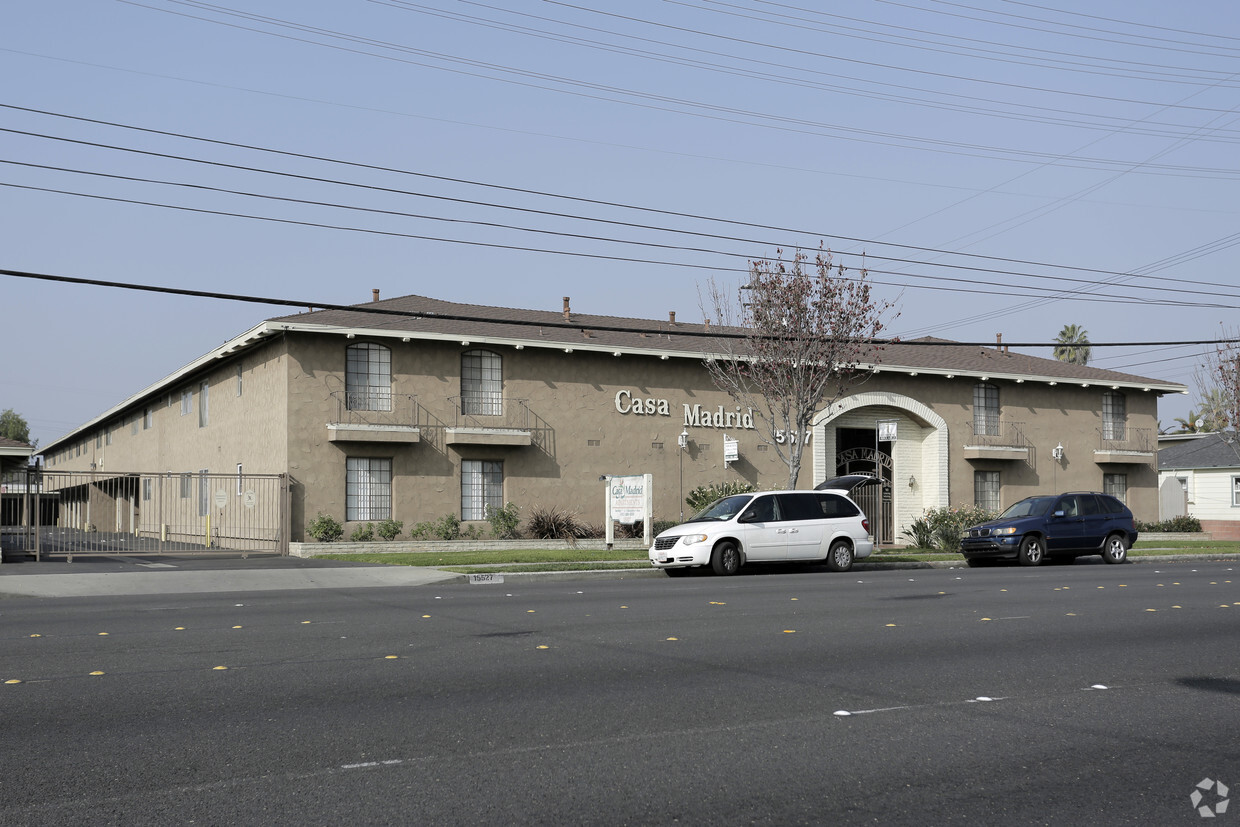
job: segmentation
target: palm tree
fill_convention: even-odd
[[[1058,360],[1077,365],[1086,365],[1090,359],[1091,351],[1087,331],[1075,324],[1066,324],[1058,335],[1053,355]]]

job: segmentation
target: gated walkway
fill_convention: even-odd
[[[251,553],[287,554],[289,537],[289,489],[287,475],[113,472],[60,472],[32,469],[6,481],[5,491],[20,504],[6,509],[5,547],[33,553],[37,558],[66,557],[71,561],[74,554],[191,555]]]

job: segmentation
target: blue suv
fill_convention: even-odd
[[[1132,512],[1116,497],[1095,492],[1070,492],[1059,495],[1030,497],[1013,504],[994,520],[963,530],[960,549],[971,567],[996,559],[1016,559],[1021,565],[1036,566],[1048,558],[1070,560],[1078,556],[1099,554],[1106,563],[1116,564],[1125,562],[1128,550],[1138,539]]]

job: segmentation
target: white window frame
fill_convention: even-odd
[[[377,343],[362,342],[348,346],[346,350],[346,366],[345,377],[347,409],[361,411],[392,411],[391,350]]]
[[[1126,473],[1104,473],[1102,491],[1103,493],[1114,497],[1124,503],[1127,504],[1128,476]]]
[[[477,521],[487,519],[487,507],[502,508],[504,504],[503,493],[503,460],[463,460],[461,467],[461,512],[463,521]]]
[[[1127,421],[1126,408],[1126,395],[1116,391],[1106,391],[1103,396],[1102,416],[1103,420],[1103,439],[1110,441],[1124,441],[1126,437],[1126,425]]]
[[[1232,507],[1240,507],[1240,475],[1232,475],[1231,479],[1232,483]]]
[[[209,382],[203,381],[200,385],[200,392],[198,425],[200,429],[207,427],[209,422],[209,407],[208,403],[209,397]]]
[[[461,412],[467,415],[499,416],[503,415],[503,376],[502,355],[486,350],[469,350],[461,354]]]
[[[974,504],[979,507],[995,511],[999,511],[1001,507],[1001,490],[1002,480],[1000,471],[986,470],[974,470]],[[989,502],[982,502],[982,496],[993,500],[993,507]],[[983,487],[988,487],[993,481],[993,491],[986,491]]]
[[[144,409],[143,420],[143,430],[149,430],[153,425],[153,409],[149,406]]]
[[[186,388],[181,391],[180,406],[180,415],[185,416],[193,413],[193,388]]]
[[[973,393],[974,407],[973,413],[974,419],[974,435],[996,436],[1000,435],[1001,406],[998,386],[988,383],[981,382],[974,385]]]
[[[346,521],[377,521],[391,518],[392,488],[392,458],[346,457]]]

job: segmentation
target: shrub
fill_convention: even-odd
[[[752,492],[756,489],[751,484],[735,481],[708,484],[697,487],[690,492],[685,501],[689,507],[691,513],[695,514],[717,500],[727,496]]]
[[[529,536],[536,539],[560,539],[572,541],[590,536],[592,527],[579,521],[577,515],[554,507],[534,507],[531,511],[525,530]]]
[[[492,535],[499,539],[517,539],[520,535],[519,529],[520,519],[518,506],[510,502],[499,508],[489,505],[486,508],[487,519],[491,526]]]
[[[307,527],[307,533],[319,542],[333,542],[340,539],[343,535],[343,527],[341,523],[329,515],[325,515],[320,512]]]
[[[371,542],[374,538],[374,524],[369,522],[364,525],[357,525],[350,536],[350,542]]]
[[[403,522],[390,519],[385,519],[378,524],[377,533],[384,541],[393,541],[403,530]]]
[[[460,538],[461,534],[461,522],[458,518],[455,513],[449,513],[441,518],[432,525],[431,532],[436,538],[443,540],[454,540]]]
[[[994,519],[998,514],[993,511],[973,505],[963,505],[956,508],[933,508],[926,511],[923,515],[902,531],[902,535],[908,539],[912,545],[921,548],[932,548],[945,553],[954,553],[960,551],[960,537],[963,529]]]
[[[1192,515],[1183,515],[1159,522],[1149,522],[1135,521],[1135,527],[1138,532],[1168,532],[1172,533],[1193,532],[1198,532],[1202,531],[1200,520]]]
[[[434,523],[423,521],[415,524],[409,531],[409,536],[411,539],[418,540],[428,539],[434,536]]]

